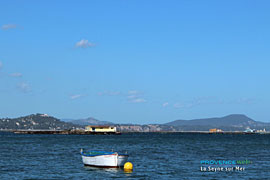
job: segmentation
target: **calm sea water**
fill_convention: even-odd
[[[0,179],[96,179],[270,179],[270,135],[256,135],[258,134],[242,135],[206,134],[192,134],[170,133],[165,134],[157,133],[136,133],[124,134],[116,136],[112,135],[27,135],[7,133],[0,133]],[[84,167],[80,155],[80,148],[84,148],[90,150],[103,150],[126,151],[130,154],[129,161],[133,163],[134,169],[132,173],[126,173],[121,169],[105,169]],[[240,166],[246,169],[242,171],[201,172],[201,160],[242,160],[244,159],[252,161],[252,164]],[[223,165],[217,165],[213,167],[222,167]]]

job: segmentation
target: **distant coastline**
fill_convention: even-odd
[[[115,124],[111,122],[107,121],[100,121],[96,119],[92,118],[85,119],[81,120],[74,120],[71,122],[67,121],[63,121],[52,116],[45,114],[41,114],[40,113],[16,118],[0,118],[0,130],[3,131],[30,130],[29,131],[35,130],[52,131],[58,132],[61,131],[80,131],[85,129],[85,125],[108,125],[115,126],[119,132],[123,133],[128,132],[176,132],[191,133],[195,132],[200,133],[208,133],[210,129],[216,129],[222,131],[222,133],[240,132],[244,132],[248,129],[255,132],[257,131],[262,133],[270,131],[270,123],[266,123],[254,120],[244,115],[236,114],[218,118],[212,118],[189,120],[178,120],[170,122],[163,124],[147,124],[143,125],[137,124]],[[73,123],[75,122],[80,122],[77,124]]]
[[[226,131],[217,133],[213,133],[208,131],[158,131],[142,132],[134,132],[130,131],[113,133],[95,133],[87,132],[79,130],[69,131],[71,130],[15,130],[9,129],[11,130],[0,130],[0,132],[7,132],[17,134],[52,134],[57,135],[55,134],[62,135],[117,135],[135,133],[148,133],[167,134],[218,134],[220,135],[225,134],[244,135],[260,134],[261,135],[270,135],[270,131],[263,132],[254,132],[234,131]]]

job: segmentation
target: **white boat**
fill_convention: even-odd
[[[128,154],[122,154],[115,152],[96,151],[88,151],[86,152],[81,149],[81,153],[83,164],[86,166],[102,167],[113,168],[122,167],[126,163],[128,158]]]

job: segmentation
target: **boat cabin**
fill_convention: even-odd
[[[92,126],[90,125],[85,127],[85,131],[90,132],[102,132],[107,133],[107,132],[111,133],[115,133],[116,131],[116,127],[112,126]]]
[[[212,133],[220,133],[224,132],[220,129],[214,128],[216,129],[209,129],[209,132]]]

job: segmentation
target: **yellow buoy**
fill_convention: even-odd
[[[124,170],[127,171],[132,171],[133,169],[133,164],[130,162],[126,162],[124,165]]]

